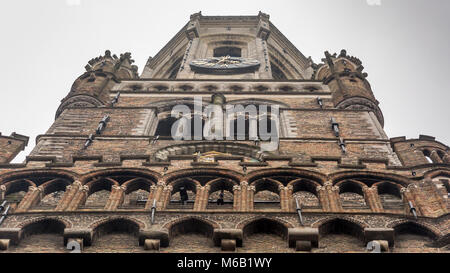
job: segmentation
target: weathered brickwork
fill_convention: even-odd
[[[204,16],[199,13],[191,16],[190,22],[158,54],[149,59],[140,77],[129,52],[117,56],[108,51],[102,56],[90,60],[85,73],[78,77],[56,112],[56,120],[44,134],[37,136],[36,145],[23,164],[9,164],[10,160],[25,146],[28,138],[18,135],[0,138],[0,200],[7,200],[8,214],[0,226],[0,239],[5,252],[68,252],[67,242],[81,242],[84,252],[217,252],[224,250],[239,252],[367,252],[367,242],[382,241],[388,252],[449,252],[450,232],[450,172],[449,147],[429,136],[408,140],[403,137],[389,138],[383,130],[384,118],[360,60],[342,51],[338,54],[325,53],[324,63],[317,64],[297,50],[270,22],[268,15],[229,17]],[[172,129],[183,131],[194,118],[204,125],[212,119],[208,115],[196,112],[195,97],[201,97],[203,106],[214,104],[225,108],[237,105],[270,106],[273,114],[279,105],[280,119],[273,118],[272,129],[277,125],[279,139],[273,149],[264,151],[265,139],[250,139],[247,132],[244,140],[196,139],[173,140]],[[173,106],[183,105],[190,111],[182,115],[189,122],[180,126],[181,115],[172,115]],[[258,120],[262,120],[265,114],[258,112]]]

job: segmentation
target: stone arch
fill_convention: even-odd
[[[134,168],[116,168],[112,169],[106,169],[87,173],[80,177],[80,182],[84,185],[93,180],[100,177],[116,176],[121,175],[126,175],[131,176],[142,177],[150,180],[155,182],[162,178],[160,174],[151,170],[140,169]]]
[[[444,168],[438,168],[440,169],[435,169],[427,171],[424,175],[424,178],[428,178],[433,179],[434,177],[441,176],[446,176],[450,178],[450,169]]]
[[[267,177],[271,176],[278,175],[290,176],[300,178],[309,179],[321,185],[326,181],[326,176],[318,172],[301,169],[289,168],[274,168],[270,169],[259,170],[253,171],[247,174],[244,179],[250,183],[255,180],[259,179],[263,177]]]
[[[328,234],[346,234],[351,235],[357,238],[362,241],[364,237],[364,228],[368,226],[363,223],[347,217],[328,217],[318,221],[312,224],[312,227],[317,227],[319,230],[319,235],[322,237]]]
[[[0,185],[4,184],[9,181],[20,179],[25,179],[23,178],[31,179],[35,177],[38,178],[46,177],[50,177],[66,179],[72,182],[79,176],[72,172],[64,170],[26,170],[24,171],[18,171],[10,172],[0,175]],[[38,183],[34,186],[39,186],[44,182]]]
[[[230,170],[214,168],[209,168],[207,169],[189,169],[176,171],[166,174],[163,178],[166,183],[167,184],[172,181],[179,178],[192,176],[196,175],[200,175],[219,176],[230,179],[236,181],[241,181],[242,177],[242,175],[234,171]]]
[[[18,225],[15,227],[23,229],[25,227],[35,223],[38,223],[44,220],[50,220],[60,222],[64,227],[65,228],[72,228],[73,225],[71,221],[58,217],[39,217],[27,220],[26,220],[22,222]]]
[[[241,222],[236,225],[236,229],[243,229],[243,235],[248,237],[250,235],[256,233],[273,233],[278,235],[284,239],[287,239],[288,231],[289,228],[295,227],[290,223],[284,220],[278,218],[270,217],[253,217],[255,218],[248,219]]]
[[[65,228],[69,228],[73,225],[69,222],[60,218],[50,217],[40,217],[40,218],[29,220],[21,223],[18,227],[21,228],[20,239],[21,240],[30,236],[40,234],[56,234],[61,236],[61,245],[63,242],[63,234]]]
[[[398,220],[390,222],[387,226],[389,228],[393,228],[396,234],[401,233],[411,233],[421,235],[423,235],[430,238],[434,240],[438,239],[442,234],[438,229],[433,226],[426,223],[420,222],[414,222],[407,219],[400,219],[402,220]]]
[[[94,238],[98,237],[100,235],[107,233],[115,232],[119,232],[132,233],[137,236],[140,229],[145,229],[146,225],[141,221],[133,218],[127,217],[107,217],[109,218],[104,218],[93,223],[89,225],[89,228],[93,230],[93,234]]]
[[[381,181],[389,181],[393,183],[398,184],[405,187],[412,183],[412,181],[405,177],[395,174],[391,174],[379,172],[363,171],[343,171],[345,172],[340,172],[329,175],[329,179],[333,181],[333,185],[334,185],[343,180],[348,179],[357,180],[361,182],[370,187],[375,183]]]
[[[212,237],[214,229],[220,229],[221,227],[219,224],[211,220],[195,216],[187,216],[177,219],[173,220],[163,225],[163,228],[168,230],[170,239],[180,234],[191,233],[202,233],[208,237]]]

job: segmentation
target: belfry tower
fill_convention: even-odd
[[[389,138],[383,130],[384,118],[361,61],[342,50],[339,54],[326,52],[320,64],[305,56],[270,22],[269,15],[260,12],[257,16],[205,16],[200,13],[193,14],[188,22],[154,57],[150,57],[140,76],[129,52],[115,56],[110,51],[89,61],[85,72],[77,78],[57,109],[55,121],[47,131],[36,138],[36,145],[23,164],[8,163],[29,139],[22,136],[0,137],[0,183],[1,217],[0,224],[0,252],[68,252],[65,245],[78,245],[83,252],[134,252],[155,251],[178,252],[291,252],[300,251],[323,252],[365,252],[368,241],[379,241],[383,251],[400,252],[448,252],[450,222],[449,218],[450,166],[449,147],[430,136],[421,135],[418,139]],[[221,112],[212,114],[204,110],[212,105]],[[204,134],[212,131],[211,139]]]

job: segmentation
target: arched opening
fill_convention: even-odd
[[[319,226],[320,242],[320,248],[312,250],[315,252],[338,253],[347,252],[365,252],[364,239],[364,232],[363,228],[356,224],[347,220],[337,218],[326,222]]]
[[[209,194],[208,201],[207,209],[232,209],[234,201],[233,188],[236,184],[229,180],[225,179],[218,179],[218,180],[210,184]]]
[[[350,181],[347,181],[340,183],[339,190],[339,195],[342,206],[344,209],[367,208],[369,208],[368,207],[365,200],[364,193],[361,186],[358,183]]]
[[[51,181],[47,183],[43,184],[45,185],[43,195],[43,197],[37,205],[33,206],[33,209],[42,210],[51,210],[57,207],[57,206],[59,202],[63,196],[67,186],[70,185],[70,181],[65,180],[61,179],[56,179],[55,181]]]
[[[11,245],[7,252],[30,253],[62,253],[67,252],[64,246],[63,234],[66,227],[64,223],[58,220],[54,219],[43,219],[27,225],[22,228],[22,234],[21,239],[18,245]]]
[[[403,210],[404,206],[404,203],[402,199],[402,195],[399,188],[394,184],[387,182],[382,182],[384,183],[377,184],[377,189],[380,200],[384,209],[387,210],[399,210],[399,209]]]
[[[419,253],[428,252],[437,252],[440,250],[434,246],[434,241],[436,237],[434,233],[427,228],[412,222],[407,222],[398,225],[394,227],[395,235],[395,244],[393,252],[421,252]]]
[[[153,183],[146,179],[140,178],[136,178],[126,183],[127,185],[125,192],[124,200],[120,208],[129,209],[141,209],[145,207],[148,197],[150,193],[150,188]]]
[[[11,181],[7,183],[6,184],[5,200],[11,205],[11,209],[14,210],[22,200],[28,191],[28,190],[30,186],[34,186],[34,183],[28,180],[20,179],[12,181]]]
[[[168,209],[193,209],[197,192],[197,186],[195,182],[190,179],[186,178],[180,178],[169,184],[173,187],[172,189],[169,203],[167,206]]]
[[[254,198],[253,196],[254,202],[254,209],[256,210],[279,209],[281,209],[281,205],[280,200],[281,202],[279,187],[281,185],[277,183],[272,180],[263,178],[251,184],[255,186]]]
[[[260,218],[262,219],[257,219],[245,225],[243,228],[244,241],[242,249],[238,249],[239,252],[267,252],[271,253],[282,252],[292,252],[292,249],[288,249],[286,238],[287,240],[288,231],[287,227],[281,223],[275,220],[264,218]]]
[[[109,253],[114,252],[118,253],[133,252],[143,252],[142,247],[139,247],[138,240],[138,236],[140,228],[138,224],[131,220],[123,218],[109,220],[95,227],[93,231],[93,241],[91,246],[85,248],[83,252],[89,253],[102,252],[107,252]]]
[[[111,180],[106,178],[100,178],[99,180],[91,182],[89,187],[88,196],[82,208],[91,209],[97,209],[104,208],[106,205],[111,193],[112,187],[115,183]]]
[[[319,208],[321,207],[316,188],[318,186],[314,183],[306,180],[302,180],[293,184],[293,189],[294,207],[296,207],[296,199],[298,200],[299,204],[302,208]]]
[[[169,228],[170,246],[168,250],[170,252],[217,252],[217,249],[215,248],[211,239],[213,234],[214,228],[211,224],[196,218],[191,218],[180,221],[174,224]]]

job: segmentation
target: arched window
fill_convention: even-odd
[[[254,210],[275,209],[281,209],[280,200],[281,202],[279,187],[280,184],[270,179],[263,178],[251,184],[255,186],[254,199]]]
[[[341,183],[339,187],[339,194],[341,202],[343,209],[348,208],[348,209],[365,207],[367,206],[365,200],[363,191],[361,185],[357,184],[356,182],[350,181],[346,181],[342,183]]]
[[[387,210],[394,209],[403,209],[404,206],[401,193],[400,194],[400,189],[394,184],[387,182],[382,182],[384,183],[377,184],[377,191],[384,209]]]

